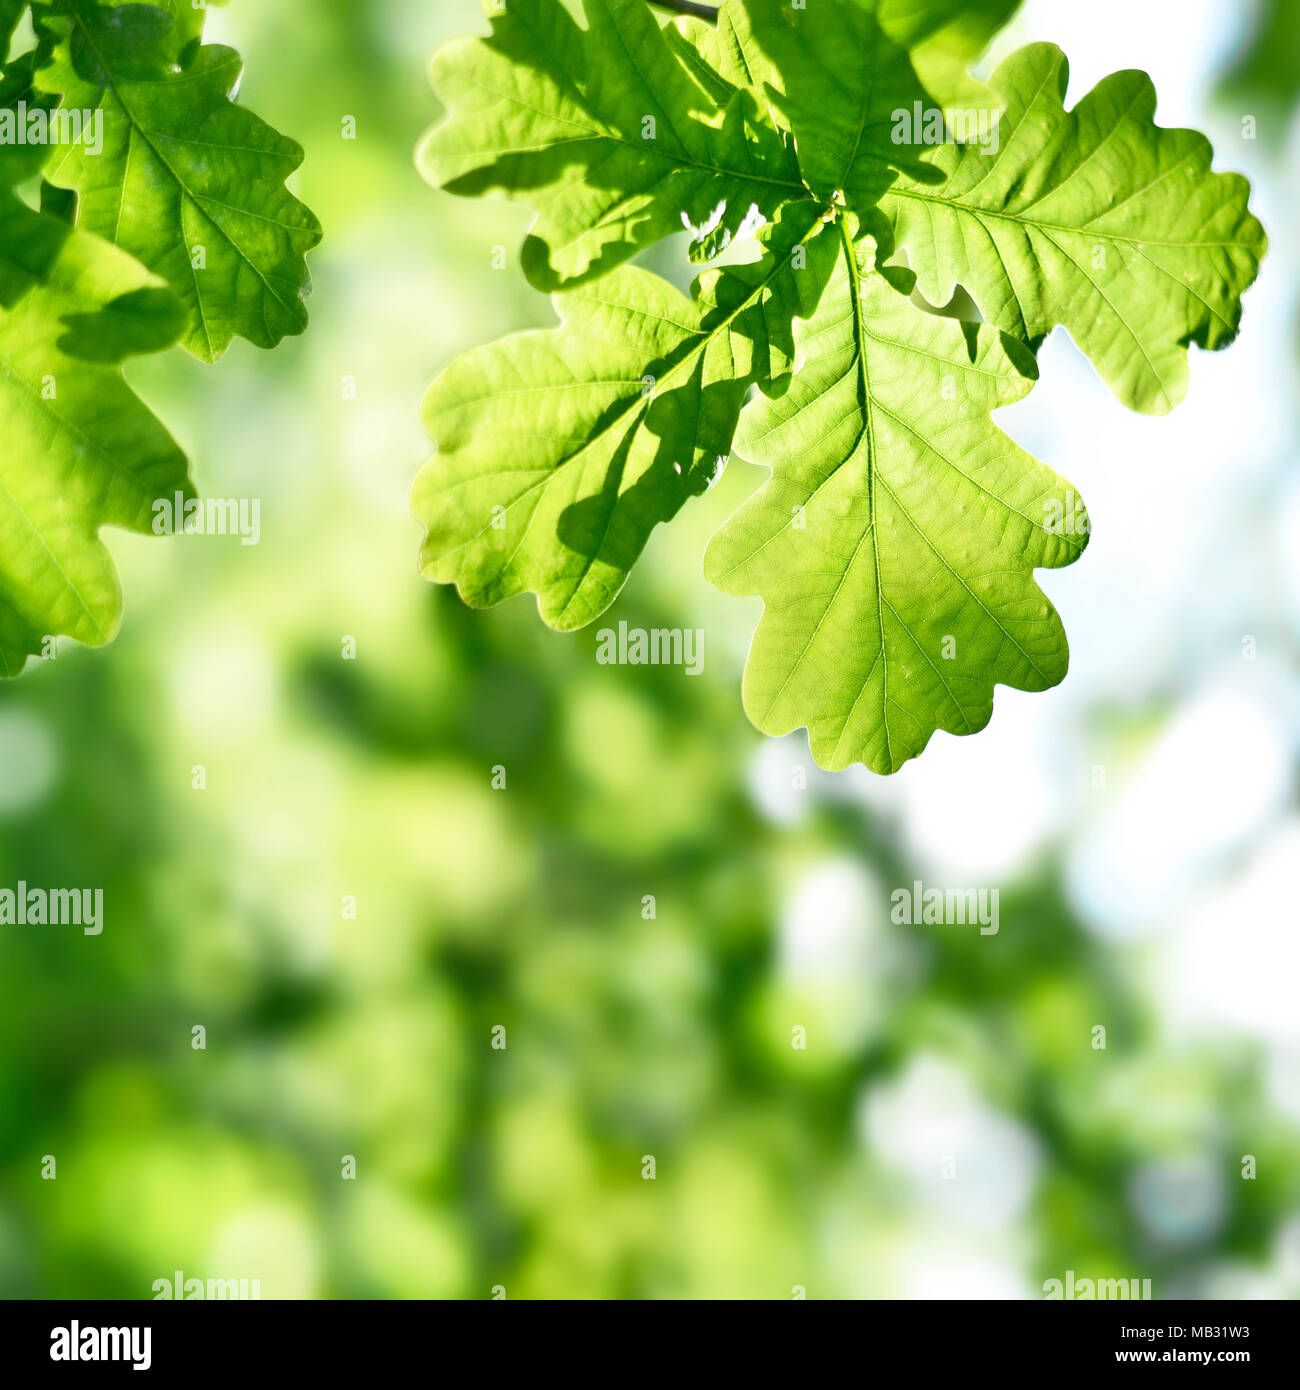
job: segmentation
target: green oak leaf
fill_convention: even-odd
[[[1088,540],[1085,514],[1066,483],[994,426],[989,413],[1028,394],[1037,373],[1026,349],[991,328],[928,315],[911,304],[909,272],[869,270],[870,239],[854,245],[843,228],[835,273],[817,310],[797,332],[801,361],[787,393],[776,400],[758,398],[745,408],[735,446],[738,455],[772,468],[772,476],[714,538],[705,557],[707,577],[730,593],[760,595],[766,603],[744,677],[745,708],[759,729],[777,735],[807,725],[814,758],[830,770],[861,761],[876,772],[891,773],[922,751],[935,729],[971,734],[989,722],[995,683],[1042,691],[1065,677],[1069,654],[1059,618],[1032,578],[1034,568],[1068,565]]]
[[[769,734],[807,726],[815,759],[832,770],[858,762],[888,774],[922,751],[936,730],[971,734],[989,722],[997,684],[1042,691],[1064,679],[1069,657],[1062,626],[1033,572],[1072,563],[1087,545],[1088,517],[1068,485],[994,426],[992,412],[1025,396],[1038,376],[1034,353],[1054,324],[1065,325],[1121,397],[1142,410],[1166,410],[1185,389],[1188,343],[1214,348],[1230,341],[1265,244],[1241,178],[1211,173],[1209,143],[1190,132],[1160,130],[1145,74],[1117,74],[1067,113],[1064,59],[1046,44],[1015,54],[986,87],[967,72],[1018,0],[724,0],[714,25],[681,15],[661,28],[627,0],[586,0],[586,30],[553,0],[512,0],[490,39],[452,46],[434,72],[454,110],[424,148],[426,175],[458,194],[506,193],[539,213],[523,259],[533,283],[559,286],[560,329],[519,335],[459,357],[430,388],[425,418],[439,451],[415,482],[414,508],[427,527],[422,570],[480,605],[531,590],[550,625],[569,630],[595,618],[616,596],[655,525],[672,518],[733,446],[771,474],[708,546],[705,573],[723,589],[765,601],[743,685],[750,718]],[[703,171],[726,185],[692,252],[712,255],[741,223],[732,177],[789,168],[791,181],[754,195],[764,250],[757,262],[701,275],[690,299],[621,261],[707,209],[720,183],[696,203]],[[673,146],[635,153],[635,120],[655,100],[675,114]]]
[[[121,622],[121,593],[114,565],[98,533],[107,524],[149,533],[155,499],[191,494],[185,457],[163,427],[126,384],[116,364],[128,354],[159,351],[174,342],[183,324],[183,309],[165,285],[126,254],[97,238],[60,223],[62,244],[45,277],[0,314],[0,675],[17,676],[29,654],[40,652],[48,638],[61,633],[93,646],[110,641]]]
[[[1156,93],[1147,74],[1130,70],[1103,79],[1071,112],[1064,108],[1069,64],[1056,46],[1036,43],[1013,54],[998,68],[991,85],[1004,101],[997,152],[973,145],[937,147],[931,158],[943,182],[899,179],[881,202],[927,300],[943,304],[959,282],[974,297],[985,319],[1035,347],[1053,326],[1063,324],[1122,402],[1145,413],[1166,413],[1184,397],[1188,381],[1187,344],[1222,349],[1237,335],[1242,295],[1255,278],[1267,243],[1262,227],[1246,208],[1250,185],[1241,176],[1211,172],[1211,144],[1197,132],[1155,126]]]
[[[414,482],[413,508],[428,529],[420,563],[427,578],[456,584],[465,602],[485,607],[525,591],[536,593],[542,619],[559,630],[577,629],[597,617],[615,598],[655,526],[672,518],[688,499],[703,492],[727,455],[748,385],[783,378],[792,367],[794,316],[811,311],[831,266],[834,247],[815,204],[789,205],[778,223],[765,231],[766,255],[758,262],[704,273],[690,299],[655,275],[623,266],[597,283],[555,296],[561,328],[520,333],[457,357],[435,380],[425,401],[425,422],[439,449]]]
[[[900,61],[895,105],[889,108],[891,146],[894,112],[923,99],[949,107],[997,110],[997,98],[966,71],[1019,5],[1020,0],[844,0],[870,17],[849,23],[860,44],[877,44]],[[718,101],[726,102],[737,89],[749,88],[777,127],[790,128],[778,110],[787,104],[780,67],[791,60],[785,50],[785,23],[792,34],[807,22],[806,14],[751,0],[750,9],[758,18],[758,35],[740,0],[725,0],[714,23],[694,18],[679,18],[665,30],[665,36]],[[818,8],[812,21],[814,37],[824,38],[826,50],[840,47],[829,25],[842,15],[839,10]],[[826,108],[810,99],[804,121],[807,139],[818,142],[817,121]],[[795,57],[801,72],[792,85],[796,92],[818,65],[817,54]],[[776,62],[763,47],[765,37],[782,57]],[[911,76],[902,65],[902,50],[906,50]],[[869,205],[872,184],[863,194],[863,206]],[[772,110],[772,97],[777,98],[777,114]],[[842,67],[847,56],[838,55]]]
[[[501,195],[532,207],[538,216],[522,250],[523,268],[531,283],[544,290],[570,289],[610,270],[658,239],[691,229],[696,259],[710,256],[754,222],[753,208],[770,220],[783,201],[806,196],[792,148],[777,130],[761,119],[752,93],[733,87],[726,102],[677,41],[666,37],[644,0],[585,0],[586,29],[580,26],[558,0],[511,0],[505,7],[488,6],[493,26],[490,38],[453,40],[434,55],[431,77],[450,114],[425,139],[417,158],[426,180],[461,196]]]
[[[217,359],[236,335],[266,349],[306,328],[309,279],[304,255],[320,241],[320,227],[313,214],[286,189],[285,181],[302,162],[302,149],[232,100],[242,72],[242,59],[228,47],[197,44],[195,22],[181,17],[182,9],[130,4],[98,7],[90,0],[57,0],[38,9],[42,28],[59,40],[51,63],[37,75],[40,87],[74,110],[102,109],[104,149],[97,155],[86,142],[61,146],[49,163],[46,179],[78,194],[78,225],[114,242],[167,280],[188,311],[183,346],[205,362]]]
[[[755,53],[746,54],[737,19],[741,12],[740,0],[725,0],[713,21],[690,16],[678,17],[663,29],[664,39],[700,83],[718,103],[726,104],[741,89],[747,88],[761,96],[768,69],[758,72],[750,65]]]
[[[933,106],[915,71],[908,48],[885,33],[871,8],[855,0],[818,0],[804,9],[792,9],[787,0],[748,0],[731,15],[748,67],[793,136],[801,175],[816,196],[846,204],[862,213],[874,206],[902,168],[918,180],[935,176],[928,165],[921,130],[900,130],[898,115]]]
[[[203,4],[197,7],[189,0],[148,0],[149,6],[162,10],[170,18],[182,45],[201,38],[205,21],[207,5],[220,3],[220,0],[204,0]],[[140,0],[99,0],[100,4],[126,5],[138,4]]]

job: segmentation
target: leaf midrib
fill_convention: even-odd
[[[854,343],[860,365],[859,378],[867,448],[869,530],[872,544],[874,576],[876,581],[878,626],[882,675],[882,723],[888,761],[892,771],[894,764],[889,719],[888,670],[887,647],[884,630],[884,599],[878,538],[876,492],[876,450],[871,392],[863,316],[861,276],[857,255],[846,219],[840,218],[840,226],[844,253],[848,264],[852,296]],[[835,751],[848,728],[857,705],[856,700],[844,722]],[[865,693],[868,682],[864,683],[858,699]]]
[[[244,264],[255,273],[275,301],[293,317],[294,304],[284,299],[261,268],[247,255],[229,232],[202,205],[203,195],[191,190],[179,172],[164,155],[125,98],[110,66],[105,60],[88,27],[77,12],[65,12],[97,58],[106,77],[109,88],[128,120],[173,179],[183,199],[191,204],[203,219],[217,231]],[[209,353],[214,350],[203,301],[203,296],[195,272],[194,279],[196,304],[198,308]]]
[[[1249,249],[1252,244],[1242,241],[1172,241],[1135,237],[1089,226],[1072,226],[1047,222],[985,207],[894,185],[885,193],[884,198],[903,197],[940,205],[977,218],[996,218],[1043,231],[1092,237],[1121,242],[1139,247],[1156,246],[1179,250],[1214,249]]]

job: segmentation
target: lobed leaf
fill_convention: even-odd
[[[1165,413],[1182,399],[1188,383],[1187,344],[1215,350],[1233,341],[1240,321],[1242,293],[1253,283],[1266,248],[1266,235],[1247,207],[1249,184],[1241,176],[1211,172],[1211,144],[1197,132],[1155,126],[1156,93],[1146,73],[1119,72],[1103,80],[1070,112],[1064,106],[1069,64],[1055,45],[1035,44],[1017,51],[1000,66],[991,83],[1005,103],[996,150],[946,144],[933,152],[940,183],[900,177],[881,202],[927,300],[943,304],[958,282],[972,294],[986,319],[1035,347],[1055,324],[1064,325],[1123,403],[1147,413]]]
[[[162,283],[127,255],[99,239],[59,223],[59,250],[43,277],[0,314],[0,614],[0,675],[14,676],[50,635],[65,634],[95,646],[111,640],[121,620],[121,593],[111,557],[97,534],[104,524],[149,532],[155,499],[190,492],[185,456],[128,386],[115,364],[127,355],[160,350],[174,342],[184,322],[181,307]]]
[[[421,557],[426,577],[456,584],[466,602],[485,607],[525,591],[536,592],[542,617],[552,627],[569,630],[590,622],[614,600],[655,525],[671,519],[688,499],[704,491],[727,455],[747,388],[755,380],[772,384],[792,366],[794,316],[811,311],[828,270],[820,211],[808,202],[790,207],[766,236],[767,253],[760,263],[707,273],[692,300],[645,271],[624,266],[594,285],[556,296],[561,328],[521,333],[461,355],[435,380],[425,401],[425,421],[439,449],[413,485],[413,509],[429,529]]]
[[[910,128],[900,140],[896,114],[930,104],[905,46],[886,34],[873,9],[856,0],[820,0],[808,8],[794,9],[784,0],[748,0],[731,15],[746,62],[794,138],[801,175],[815,195],[864,211],[874,206],[902,168],[920,180],[931,175],[920,133]]]
[[[1064,678],[1069,654],[1059,618],[1033,580],[1033,568],[1068,565],[1087,544],[1086,516],[1065,483],[995,427],[989,412],[1028,394],[1035,376],[1033,360],[1020,345],[989,328],[926,315],[910,303],[908,272],[868,270],[869,240],[855,247],[844,228],[835,273],[817,310],[797,332],[802,363],[784,397],[751,402],[743,414],[735,449],[773,474],[714,538],[705,557],[706,576],[729,593],[762,595],[766,606],[745,672],[744,695],[748,715],[762,731],[779,735],[806,724],[817,763],[834,770],[860,760],[876,772],[891,773],[922,751],[936,728],[963,735],[981,730],[990,718],[995,683],[1042,691]]]
[[[44,29],[59,40],[51,63],[38,74],[39,87],[71,109],[103,111],[104,149],[96,154],[86,142],[61,146],[46,172],[50,182],[78,194],[78,225],[117,244],[167,280],[188,310],[183,345],[201,360],[214,361],[238,335],[265,349],[306,328],[309,279],[304,255],[321,240],[319,222],[283,185],[304,158],[301,148],[233,101],[243,64],[233,49],[198,43],[196,23],[181,6],[96,5],[93,0],[56,0],[37,8]]]
[[[585,0],[586,29],[556,0],[512,0],[503,8],[491,7],[491,37],[453,41],[435,53],[431,77],[450,114],[428,135],[417,157],[427,181],[462,196],[501,195],[531,206],[538,216],[521,254],[525,274],[541,290],[571,289],[613,269],[652,242],[689,228],[697,257],[711,255],[755,221],[754,209],[770,220],[784,200],[806,196],[792,150],[775,128],[760,118],[753,96],[745,89],[715,84],[677,37],[666,37],[644,0]]]
[[[675,18],[663,31],[665,40],[699,82],[718,101],[725,104],[737,90],[748,87],[758,94],[762,91],[762,78],[751,69],[737,28],[736,17],[740,9],[740,0],[725,0],[713,21],[688,16]]]
[[[523,260],[533,283],[584,287],[556,297],[563,325],[465,353],[431,387],[425,418],[440,450],[415,483],[415,509],[427,525],[423,571],[480,604],[532,590],[548,624],[571,629],[595,618],[616,596],[652,530],[700,490],[731,444],[772,474],[708,546],[705,573],[723,589],[765,600],[745,676],[745,709],[766,733],[806,726],[819,764],[893,772],[922,751],[936,730],[971,734],[988,723],[997,684],[1042,691],[1064,678],[1069,655],[1062,627],[1033,571],[1072,563],[1087,544],[1088,517],[1068,485],[994,426],[990,412],[1027,394],[1038,374],[1033,353],[1054,324],[1064,324],[1128,404],[1167,410],[1185,390],[1189,342],[1214,349],[1230,341],[1265,244],[1241,178],[1213,173],[1204,137],[1154,126],[1154,92],[1143,73],[1116,74],[1067,112],[1065,59],[1048,44],[1021,50],[984,86],[966,72],[1017,0],[725,0],[714,26],[681,17],[662,30],[629,0],[587,0],[584,31],[552,0],[514,0],[489,39],[452,47],[435,71],[455,110],[425,148],[427,174],[456,193],[505,192],[539,211]],[[694,249],[709,254],[740,225],[737,178],[755,168],[785,176],[753,199],[771,217],[760,262],[702,275],[690,300],[639,270],[611,268],[720,198]],[[935,144],[934,107],[962,100],[984,117],[965,145]],[[673,114],[668,145],[638,152],[634,135],[653,99]],[[879,265],[898,247],[912,266]]]

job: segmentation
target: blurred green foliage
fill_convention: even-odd
[[[1300,94],[1300,5],[1294,0],[1260,0],[1250,40],[1223,80],[1218,94],[1225,103],[1240,107],[1244,115],[1253,115],[1259,124],[1261,137],[1274,146],[1280,146],[1286,134],[1287,121]]]
[[[241,342],[213,369],[172,356],[131,370],[132,379],[190,450],[205,494],[262,498],[262,540],[112,537],[128,598],[123,636],[104,653],[69,649],[0,693],[0,881],[104,887],[103,935],[5,927],[0,935],[0,1294],[147,1297],[160,1277],[260,1277],[263,1297],[559,1297],[895,1296],[916,1291],[917,1251],[948,1259],[954,1238],[935,1186],[880,1142],[863,1097],[897,1101],[914,1078],[948,1068],[1024,1138],[1033,1175],[991,1184],[1020,1196],[960,1248],[995,1251],[1031,1294],[1052,1276],[1150,1277],[1159,1296],[1193,1273],[1265,1268],[1300,1193],[1296,1134],[1268,1110],[1251,1046],[1175,1047],[1146,1009],[1135,960],[1087,933],[1065,904],[1056,854],[1002,899],[1002,932],[891,926],[887,888],[916,878],[891,821],[810,768],[811,790],[793,789],[807,746],[789,741],[790,817],[763,814],[751,787],[761,739],[742,719],[735,689],[754,610],[710,592],[698,572],[702,542],[758,477],[739,463],[650,552],[611,620],[708,630],[706,674],[596,664],[594,630],[566,639],[544,630],[529,599],[479,614],[419,580],[406,489],[425,452],[416,406],[427,380],[458,349],[546,314],[516,268],[525,214],[436,195],[415,176],[410,153],[433,112],[422,63],[438,38],[478,26],[474,5],[346,0],[311,8],[270,0],[213,13],[210,32],[235,37],[249,61],[243,97],[309,151],[297,188],[325,224],[308,335],[266,355]],[[1134,1175],[1191,1156],[1211,1164],[1228,1196],[1214,1229],[1160,1241],[1134,1212]],[[862,909],[830,962],[790,955],[789,902],[820,873]],[[1244,1153],[1257,1155],[1259,1178],[1239,1180]],[[494,246],[510,248],[508,271],[492,270]]]

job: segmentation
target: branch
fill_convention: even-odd
[[[653,5],[683,15],[699,18],[711,23],[717,23],[718,10],[710,6],[693,2],[693,0],[647,0]]]

